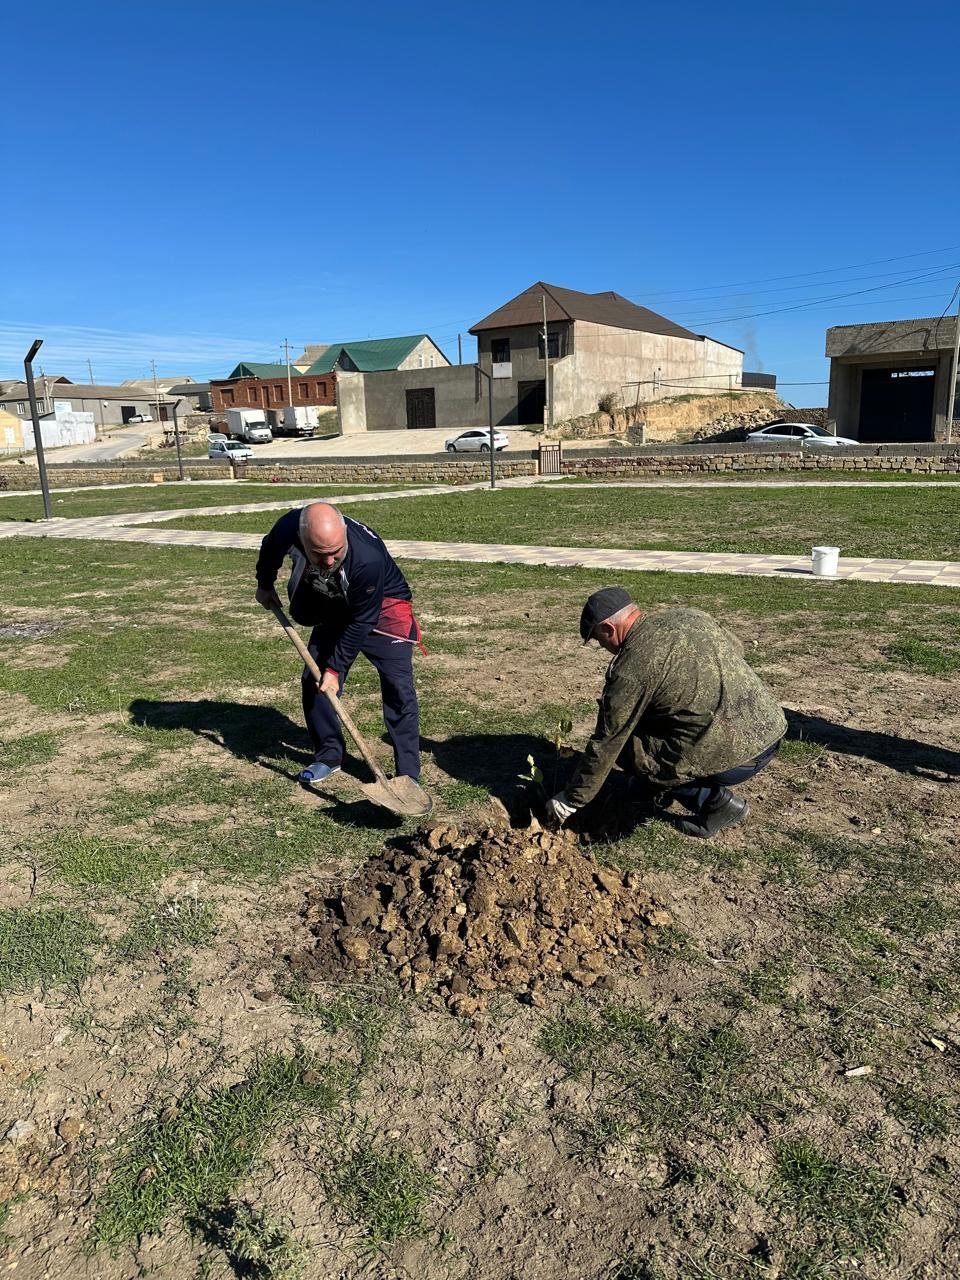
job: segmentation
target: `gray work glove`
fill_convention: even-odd
[[[577,811],[576,807],[568,803],[564,792],[560,792],[548,800],[546,806],[546,813],[548,821],[551,825],[561,826]]]

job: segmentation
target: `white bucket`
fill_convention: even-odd
[[[827,546],[815,546],[812,550],[812,572],[814,576],[827,577],[837,577],[840,548]]]

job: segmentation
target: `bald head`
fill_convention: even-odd
[[[344,518],[337,508],[325,502],[314,502],[304,507],[301,513],[299,525],[300,540],[309,561],[318,568],[329,572],[339,567],[347,554],[347,533]]]

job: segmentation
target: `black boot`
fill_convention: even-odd
[[[745,820],[750,812],[746,800],[740,798],[727,788],[721,788],[717,795],[711,798],[695,816],[676,820],[678,829],[686,835],[702,838],[710,838],[723,829],[737,825]]]

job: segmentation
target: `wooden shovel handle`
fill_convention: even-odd
[[[356,745],[366,763],[373,773],[377,781],[388,785],[388,779],[354,724],[352,719],[338,697],[327,691],[326,696]],[[270,608],[279,622],[318,685],[322,682],[323,676],[318,665],[284,611],[279,605],[271,604]]]

